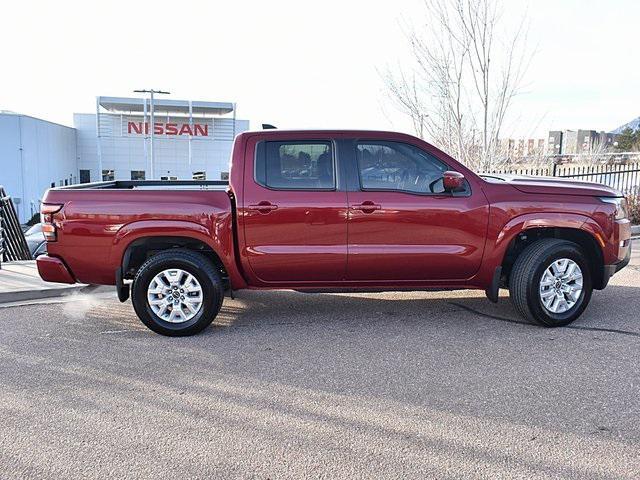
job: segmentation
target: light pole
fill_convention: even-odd
[[[152,89],[140,89],[138,90],[134,90],[135,93],[150,93],[150,133],[151,131],[150,138],[150,179],[154,179],[154,128],[155,124],[154,119],[154,94],[171,94],[167,91],[156,90]]]

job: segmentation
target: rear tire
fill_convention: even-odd
[[[151,257],[139,268],[132,285],[132,301],[136,314],[147,327],[157,333],[168,336],[185,336],[197,334],[210,325],[220,310],[224,296],[224,289],[222,281],[212,262],[201,254],[189,250],[171,249],[159,253]]]
[[[564,240],[548,238],[536,241],[527,247],[515,261],[509,280],[510,297],[517,311],[526,319],[533,323],[548,327],[558,327],[568,325],[581,315],[590,301],[592,290],[591,268],[583,252],[577,244]]]

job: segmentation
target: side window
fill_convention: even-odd
[[[115,177],[114,170],[102,170],[102,181],[111,181],[115,180]]]
[[[415,193],[443,193],[444,189],[442,180],[444,171],[448,170],[448,166],[431,155],[411,145],[398,142],[357,142],[357,160],[361,186],[362,190],[394,190]]]
[[[329,190],[335,188],[335,165],[332,144],[328,141],[270,142],[258,143],[255,166],[255,177],[257,182],[266,187],[283,190]]]

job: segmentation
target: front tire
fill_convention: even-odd
[[[210,325],[220,310],[224,295],[224,289],[222,281],[211,261],[199,253],[187,250],[171,249],[159,253],[151,257],[139,268],[132,285],[132,301],[136,314],[147,327],[157,333],[168,336],[185,336],[197,334]]]
[[[590,301],[592,289],[591,269],[583,252],[577,244],[564,240],[548,238],[536,241],[527,247],[515,261],[509,281],[510,296],[517,311],[530,322],[549,327],[567,326],[581,315]]]

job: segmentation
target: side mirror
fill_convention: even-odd
[[[443,186],[446,192],[456,192],[464,189],[465,185],[465,179],[464,175],[458,172],[454,171],[445,171],[443,174]]]

